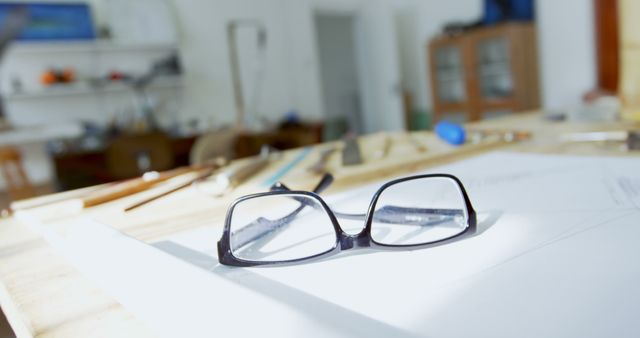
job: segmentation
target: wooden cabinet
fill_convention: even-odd
[[[446,119],[458,122],[473,121],[539,108],[539,89],[536,39],[534,25],[530,23],[509,23],[478,29],[460,35],[439,37],[429,43],[429,53],[432,93],[436,121]]]

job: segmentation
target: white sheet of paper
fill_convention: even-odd
[[[325,261],[278,268],[229,268],[217,264],[216,244],[221,232],[221,224],[175,235],[171,240],[147,245],[96,222],[82,221],[61,234],[36,226],[80,270],[162,336],[210,337],[214,335],[300,337],[400,337],[433,336],[531,337],[548,336],[569,337],[640,336],[640,293],[636,290],[640,277],[640,170],[640,159],[519,154],[496,152],[428,171],[452,173],[463,181],[479,216],[477,236],[447,245],[423,250],[395,252],[368,250],[352,250]],[[363,212],[380,183],[326,198],[329,204],[342,211]]]

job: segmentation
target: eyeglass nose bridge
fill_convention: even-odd
[[[370,236],[363,232],[356,235],[350,235],[345,233],[341,233],[339,238],[340,246],[340,250],[348,250],[354,248],[366,248],[371,246],[371,241]]]

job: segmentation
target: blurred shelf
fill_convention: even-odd
[[[20,145],[46,142],[52,139],[65,138],[72,138],[82,136],[84,129],[80,123],[72,122],[66,122],[60,124],[50,125],[26,126],[18,127],[0,132],[0,145]]]
[[[9,52],[13,54],[39,54],[62,53],[105,53],[128,52],[150,52],[178,50],[178,43],[146,43],[142,44],[120,43],[108,40],[79,40],[77,41],[69,41],[41,42],[37,41],[29,42],[18,42],[11,45]]]
[[[463,82],[466,80],[465,79],[462,75],[460,76],[438,76],[437,81],[440,83],[446,84],[454,82]]]
[[[51,87],[27,91],[20,93],[7,93],[3,95],[6,100],[26,100],[63,97],[94,95],[116,93],[133,93],[131,87],[122,83],[114,83],[96,87],[86,84],[57,85]],[[182,77],[171,77],[159,78],[150,85],[148,89],[167,89],[180,88],[184,87],[184,83]]]
[[[511,78],[511,72],[509,71],[496,71],[490,70],[492,71],[479,71],[479,77],[484,78],[492,78],[507,77]]]

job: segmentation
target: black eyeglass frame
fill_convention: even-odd
[[[448,174],[428,174],[405,177],[387,182],[377,190],[372,199],[365,215],[365,226],[360,233],[353,235],[347,234],[341,227],[335,214],[323,199],[317,193],[306,191],[278,190],[244,196],[234,201],[227,211],[222,238],[217,242],[219,262],[224,265],[240,267],[271,266],[279,266],[324,259],[344,251],[356,248],[372,248],[384,250],[408,250],[421,249],[438,246],[475,234],[477,226],[477,217],[468,195],[461,181],[455,176]],[[280,195],[298,195],[310,197],[319,202],[329,217],[336,235],[336,240],[333,248],[318,254],[302,258],[278,261],[250,261],[241,259],[234,256],[231,247],[231,221],[234,209],[239,204],[247,200],[268,196],[277,196]],[[413,180],[425,179],[442,178],[450,179],[457,184],[463,196],[468,215],[466,228],[458,234],[432,242],[420,244],[397,245],[378,243],[371,236],[373,217],[378,200],[382,193],[388,188],[397,184]]]

